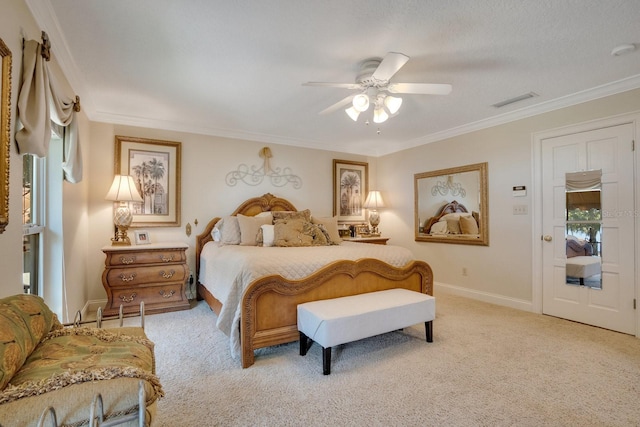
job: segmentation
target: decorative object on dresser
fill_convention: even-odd
[[[380,193],[378,190],[373,190],[369,192],[363,207],[370,210],[369,215],[369,221],[371,225],[371,229],[370,236],[378,236],[380,235],[377,227],[380,222],[380,218],[377,209],[386,207]]]
[[[106,316],[117,314],[122,304],[124,313],[135,312],[141,301],[145,302],[146,313],[154,313],[186,309],[191,308],[186,293],[186,287],[189,275],[185,252],[189,245],[182,243],[154,243],[140,247],[136,246],[106,246],[101,249],[106,254],[105,267],[102,278],[103,283],[108,299],[104,312]]]
[[[112,185],[104,199],[120,203],[114,211],[114,224],[117,228],[117,232],[112,240],[112,245],[131,245],[130,239],[127,235],[127,230],[131,224],[133,219],[128,203],[132,201],[140,202],[143,200],[139,193],[132,176],[119,175],[115,175]]]

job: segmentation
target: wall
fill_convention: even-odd
[[[225,184],[225,176],[241,164],[259,167],[263,166],[263,159],[258,156],[264,143],[157,130],[97,123],[91,123],[91,153],[88,167],[91,171],[89,195],[89,242],[87,262],[87,283],[89,299],[96,303],[106,299],[100,276],[104,267],[104,256],[101,251],[102,246],[109,245],[113,232],[112,203],[104,200],[114,175],[114,152],[116,135],[182,142],[181,212],[181,227],[147,227],[152,242],[163,242],[174,241],[187,243],[191,246],[187,252],[189,267],[195,272],[195,238],[212,218],[229,214],[246,199],[268,193],[288,199],[299,209],[309,208],[315,216],[329,216],[333,215],[333,159],[369,162],[370,185],[375,185],[376,159],[334,152],[272,144],[268,145],[274,155],[270,160],[272,168],[291,168],[291,172],[302,179],[302,187],[296,190],[290,185],[276,187],[268,181],[263,181],[260,185],[251,186],[241,182],[232,187]],[[188,222],[192,227],[192,236],[187,236],[184,229]]]
[[[9,223],[4,233],[0,235],[0,269],[3,279],[0,285],[0,297],[23,292],[22,281],[22,221],[21,217],[22,203],[22,158],[17,152],[13,137],[17,119],[16,110],[21,71],[22,53],[22,36],[38,37],[40,33],[28,9],[22,1],[6,0],[0,0],[0,37],[12,52],[11,114],[11,133],[9,207]]]
[[[640,89],[608,97],[444,140],[378,158],[378,186],[391,208],[382,212],[380,228],[383,234],[393,238],[390,242],[410,248],[417,257],[430,263],[434,272],[434,280],[442,291],[446,290],[488,301],[524,309],[531,309],[532,293],[532,261],[534,240],[532,234],[533,227],[532,134],[540,131],[640,110]],[[413,174],[488,161],[490,247],[414,242],[414,201]],[[525,184],[528,196],[513,198],[511,187]],[[514,204],[528,205],[528,215],[512,215]],[[463,267],[467,272],[467,276],[462,275]]]

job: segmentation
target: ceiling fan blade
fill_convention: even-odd
[[[409,59],[409,57],[401,53],[389,52],[383,59],[380,64],[372,75],[372,78],[378,80],[382,81],[386,81],[390,80],[393,75],[404,66]]]
[[[387,92],[402,94],[420,94],[443,95],[448,95],[452,90],[452,86],[449,84],[440,84],[418,83],[393,83],[388,85]]]
[[[333,87],[351,89],[360,89],[361,87],[359,84],[355,83],[343,83],[323,82],[309,82],[301,84],[304,86],[310,86],[329,87]]]
[[[321,111],[319,114],[322,115],[328,114],[338,110],[339,109],[351,103],[355,95],[351,95]]]

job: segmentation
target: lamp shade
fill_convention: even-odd
[[[397,113],[402,103],[402,98],[389,95],[385,97],[384,102],[385,107],[386,107],[391,115],[393,115]]]
[[[353,99],[352,103],[354,108],[359,112],[363,112],[367,110],[369,108],[369,104],[370,104],[369,98],[366,94],[362,93],[357,95],[353,98]]]
[[[383,108],[377,108],[374,110],[374,114],[373,121],[376,123],[381,123],[385,122],[388,118],[389,117],[387,113],[385,112]]]
[[[363,206],[366,209],[373,209],[384,208],[385,206],[384,202],[379,191],[370,191]]]
[[[105,198],[106,200],[117,201],[134,201],[141,202],[143,200],[136,187],[133,177],[128,175],[115,175],[112,185]]]
[[[357,121],[360,113],[361,112],[357,111],[353,106],[349,108],[345,110],[345,111],[350,118],[354,121]]]

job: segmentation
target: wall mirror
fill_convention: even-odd
[[[1,63],[0,92],[0,191],[0,233],[4,232],[5,229],[8,224],[9,206],[9,171],[10,149],[11,87],[11,53],[5,43],[0,38],[0,59]]]
[[[486,162],[422,173],[414,174],[415,210],[415,241],[489,246],[488,213],[488,165]]]

